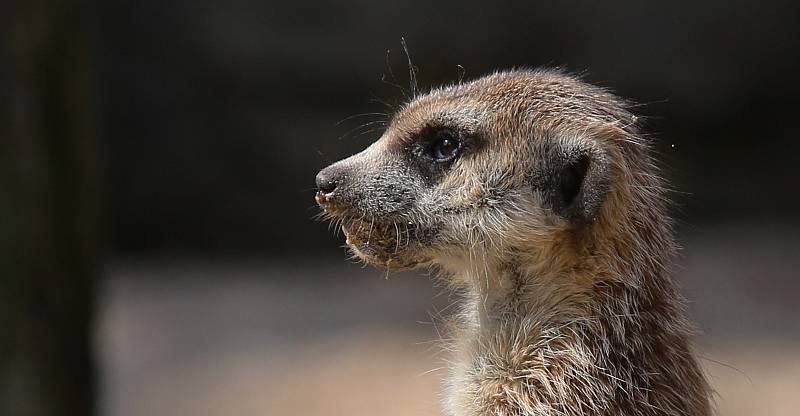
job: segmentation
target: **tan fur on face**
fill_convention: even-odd
[[[622,101],[607,92],[560,73],[545,71],[510,71],[489,76],[469,83],[440,89],[412,101],[398,113],[378,144],[349,162],[377,172],[403,169],[397,180],[413,201],[406,210],[381,225],[380,231],[367,237],[379,241],[376,253],[364,253],[363,235],[353,249],[366,260],[381,266],[435,264],[446,282],[467,293],[461,312],[452,323],[454,359],[447,387],[446,413],[453,416],[478,415],[709,415],[709,388],[690,347],[691,326],[684,317],[682,300],[671,282],[669,266],[676,252],[661,183],[647,145]],[[595,188],[584,185],[588,218],[577,219],[557,214],[539,180],[553,174],[542,166],[574,151],[589,156]],[[438,178],[415,177],[408,165],[414,161],[403,152],[430,126],[445,126],[470,139],[470,147]],[[392,253],[388,248],[398,240],[391,226],[405,221],[413,226],[401,248]]]

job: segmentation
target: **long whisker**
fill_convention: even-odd
[[[409,100],[410,99],[408,91],[404,88],[398,83],[391,66],[390,59],[390,55],[391,51],[387,50],[385,59],[386,63],[387,70],[392,80],[391,82],[386,79],[385,75],[381,76],[381,81],[385,83],[398,89],[402,94],[405,100]]]
[[[358,131],[363,128],[378,124],[385,126],[386,125],[386,121],[382,120],[374,120],[376,121],[371,121],[360,125],[347,131],[347,132],[337,138],[337,140],[341,140],[346,137]]]
[[[404,37],[401,37],[401,43],[408,62],[409,78],[409,82],[411,90],[411,98],[415,98],[417,96],[418,92],[417,71],[419,70],[413,64],[411,55],[408,49],[407,44]]]
[[[375,102],[381,104],[387,108],[388,110],[395,111],[396,109],[396,105],[391,104],[384,100],[376,96],[374,93],[370,92],[370,94],[372,97],[371,102]]]
[[[382,116],[386,118],[388,118],[388,113],[378,112],[369,112],[367,113],[363,113],[352,115],[341,120],[334,124],[334,126],[338,126],[347,121],[358,118],[370,116],[378,116],[376,115]]]

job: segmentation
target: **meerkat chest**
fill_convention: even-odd
[[[478,321],[467,322],[457,335],[453,350],[454,356],[447,382],[446,414],[453,416],[504,415],[554,415],[603,414],[607,408],[612,387],[605,383],[591,349],[582,343],[579,329],[565,324],[543,324],[531,316],[494,322],[491,330]]]

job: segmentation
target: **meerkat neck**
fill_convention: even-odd
[[[534,320],[543,325],[549,324],[560,325],[566,319],[573,319],[578,313],[577,308],[585,305],[592,287],[585,284],[588,279],[555,270],[532,269],[519,260],[497,261],[483,259],[474,263],[461,271],[459,281],[466,286],[468,295],[467,308],[478,324],[488,331],[498,328],[497,321],[519,318]]]
[[[639,262],[635,269],[625,266],[633,263],[619,256],[618,264],[607,264],[605,269],[593,264],[573,265],[567,268],[551,269],[525,267],[530,261],[491,261],[472,264],[461,273],[460,281],[469,289],[462,324],[456,335],[455,350],[459,357],[451,373],[449,411],[453,414],[558,414],[709,415],[708,386],[688,343],[692,330],[683,315],[681,300],[669,278],[666,258],[654,258],[648,262]],[[483,410],[477,413],[465,413],[458,410],[475,407]]]

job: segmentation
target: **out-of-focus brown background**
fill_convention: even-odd
[[[675,270],[702,333],[697,342],[717,393],[719,415],[794,415],[800,404],[800,171],[800,147],[796,124],[800,51],[800,15],[791,1],[549,2],[410,1],[391,3],[359,2],[179,1],[13,0],[0,4],[0,296],[0,415],[282,415],[437,414],[444,356],[437,348],[441,318],[451,312],[454,299],[424,274],[391,274],[346,263],[341,239],[314,220],[313,180],[317,170],[364,147],[380,135],[374,114],[405,99],[395,84],[408,85],[408,67],[399,40],[405,37],[423,89],[503,68],[560,64],[637,102],[675,192],[671,193],[683,254]]]

